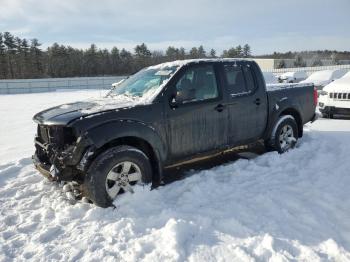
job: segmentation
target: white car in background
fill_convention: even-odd
[[[324,87],[322,91],[320,91],[319,102],[319,109],[323,116],[323,117],[327,117],[332,118],[335,114],[346,115],[350,115],[350,71],[340,79],[336,80]]]
[[[317,89],[318,90],[322,90],[323,86],[324,87],[333,81],[340,78],[346,74],[348,70],[344,69],[335,69],[333,70],[328,70],[318,71],[312,74],[306,79],[300,82],[301,83],[314,83],[314,84]]]
[[[265,81],[266,84],[275,84],[279,83],[278,80],[278,79],[273,73],[269,72],[263,72],[263,74]]]
[[[285,83],[297,83],[301,81],[306,79],[308,76],[306,72],[304,71],[297,71],[293,72],[288,72],[284,73],[278,77],[279,81]]]

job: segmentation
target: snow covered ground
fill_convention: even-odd
[[[282,155],[272,152],[249,160],[242,159],[207,170],[194,172],[183,179],[151,191],[146,187],[137,187],[134,194],[126,194],[114,203],[118,208],[101,209],[85,203],[69,204],[58,186],[47,181],[33,169],[30,156],[33,152],[33,138],[36,126],[30,121],[33,114],[47,107],[92,96],[101,96],[100,91],[73,91],[50,93],[0,96],[0,261],[26,260],[47,261],[114,261],[118,260],[129,261],[143,260],[148,261],[305,261],[350,261],[350,120],[320,120],[306,127],[305,137],[298,143],[298,148]]]

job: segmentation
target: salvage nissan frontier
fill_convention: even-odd
[[[198,59],[169,62],[145,68],[115,85],[106,97],[95,100],[89,100],[57,106],[36,114],[33,119],[38,124],[35,145],[36,150],[33,159],[35,167],[50,180],[72,182],[79,186],[83,195],[98,206],[109,207],[120,194],[128,191],[133,193],[133,186],[138,183],[152,183],[155,187],[164,180],[164,169],[187,161],[258,141],[264,141],[267,148],[282,153],[295,146],[298,139],[302,137],[304,124],[315,119],[315,109],[317,102],[317,93],[312,84],[279,84],[267,87],[260,69],[254,61],[246,59]]]

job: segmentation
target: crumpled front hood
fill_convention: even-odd
[[[116,110],[122,108],[132,107],[140,103],[138,100],[123,96],[122,97],[118,96],[119,97],[114,97],[82,101],[73,103],[65,104],[47,109],[36,114],[33,118],[34,121],[41,124],[50,125],[66,125],[70,122],[78,118],[84,117],[95,114],[103,112],[112,110]]]

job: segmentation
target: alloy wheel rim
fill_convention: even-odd
[[[109,171],[107,175],[105,184],[107,193],[113,201],[117,196],[119,194],[123,192],[129,192],[133,193],[132,186],[136,184],[137,182],[141,181],[142,176],[141,175],[141,171],[138,165],[130,161],[124,161],[117,164]]]
[[[293,146],[294,141],[295,141],[293,128],[289,125],[284,125],[282,129],[281,130],[279,137],[279,141],[281,149],[284,150],[288,149]]]

